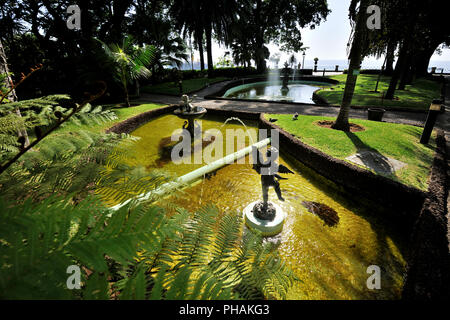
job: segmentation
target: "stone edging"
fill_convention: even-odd
[[[352,193],[361,194],[367,198],[383,204],[391,209],[395,216],[389,216],[389,220],[394,220],[401,225],[406,233],[410,233],[417,218],[427,195],[426,192],[405,185],[382,176],[376,174],[342,160],[336,159],[312,147],[305,144],[295,137],[278,126],[266,120],[262,113],[259,120],[264,128],[280,130],[280,143],[283,151],[288,153],[301,162],[321,175],[343,187]]]
[[[229,80],[222,80],[209,83],[209,85],[206,85],[200,88],[189,92],[184,93],[184,94],[189,95],[194,95],[208,88],[213,85],[219,84],[223,82],[225,83],[226,82],[231,81],[231,77]],[[181,94],[161,93],[148,93],[144,91],[140,90],[144,93],[158,95],[163,95],[173,97],[181,97]]]
[[[428,195],[418,219],[415,224],[413,233],[410,241],[411,245],[411,254],[408,260],[408,266],[407,275],[404,288],[403,299],[414,300],[433,300],[450,301],[450,258],[448,233],[447,208],[448,186],[447,165],[448,155],[446,151],[446,141],[444,131],[438,131],[437,148],[432,170]]]
[[[137,115],[133,117],[123,121],[106,130],[106,133],[114,133],[118,134],[125,133],[129,134],[135,130],[139,127],[151,120],[151,119],[156,117],[170,112],[175,110],[179,106],[175,105],[171,105],[169,106],[151,110]]]

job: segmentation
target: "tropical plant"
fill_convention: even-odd
[[[189,56],[186,52],[186,45],[183,40],[179,37],[173,37],[169,36],[162,44],[156,47],[155,54],[154,64],[152,65],[152,69],[153,77],[157,76],[161,76],[167,68],[173,68],[175,67],[181,70],[183,63],[188,60]]]
[[[138,193],[149,192],[170,181],[171,177],[159,172],[149,172],[124,164],[130,161],[133,139],[126,136],[96,134],[87,130],[74,132],[54,129],[69,123],[82,125],[87,129],[93,122],[114,120],[110,111],[84,103],[82,107],[75,107],[76,113],[62,106],[68,97],[47,97],[40,99],[20,102],[24,111],[24,118],[5,112],[0,121],[12,117],[8,128],[0,126],[0,137],[7,147],[3,149],[8,159],[20,149],[13,140],[8,141],[6,136],[13,133],[17,126],[28,125],[30,129],[50,126],[50,134],[43,130],[32,144],[36,149],[22,154],[0,173],[0,254],[2,261],[0,268],[0,299],[239,299],[284,298],[288,289],[296,278],[280,258],[273,244],[263,242],[261,236],[248,231],[243,232],[243,221],[239,211],[221,216],[214,207],[206,207],[193,214],[176,206],[176,213],[169,216],[154,204],[161,200],[161,196],[150,197],[151,203],[131,203],[114,212],[93,194],[95,190],[105,191],[104,196],[115,201],[123,201]],[[70,290],[67,285],[69,266],[79,266],[81,273],[81,290]]]
[[[100,135],[89,132],[66,132],[62,130],[47,137],[38,150],[26,154],[0,176],[0,253],[2,260],[0,267],[0,298],[5,299],[240,299],[283,298],[295,278],[279,257],[275,248],[269,243],[264,244],[260,236],[247,231],[242,236],[243,220],[238,211],[220,217],[215,207],[207,207],[192,215],[181,208],[170,218],[159,208],[149,203],[139,204],[132,202],[115,212],[105,207],[104,202],[92,195],[95,189],[102,191],[108,200],[123,201],[138,193],[155,190],[171,178],[159,172],[144,173],[137,168],[131,168],[123,163],[129,162],[132,146],[118,141],[133,143],[133,139],[114,135]],[[76,265],[82,269],[80,290],[69,290],[67,286],[67,268]],[[86,124],[103,119],[94,113],[91,117],[80,117],[76,120]],[[150,199],[154,202],[161,200],[160,196]]]
[[[228,43],[233,43],[238,42],[242,46],[248,44],[259,73],[265,72],[267,67],[266,62],[270,55],[266,46],[268,43],[273,42],[281,46],[282,50],[288,52],[298,52],[303,49],[303,45],[301,33],[301,29],[308,26],[313,28],[326,18],[329,12],[327,1],[321,0],[308,1],[294,0],[250,0],[246,1],[239,1],[239,8],[236,12],[238,17],[233,23],[230,28],[235,31],[231,35]],[[240,36],[245,33],[245,37]]]
[[[125,97],[125,103],[127,107],[131,107],[130,103],[128,85],[133,81],[144,78],[148,78],[152,74],[150,70],[155,61],[157,49],[153,46],[138,47],[135,42],[132,36],[128,36],[123,39],[122,45],[114,44],[108,45],[100,40],[98,40],[101,44],[104,52],[107,58],[112,63],[113,67],[114,78],[120,83],[124,91]]]
[[[213,31],[216,38],[219,42],[229,43],[228,39],[230,31],[229,27],[236,17],[239,6],[237,0],[222,0],[218,1],[198,0],[193,1],[179,0],[174,0],[170,9],[171,15],[176,24],[178,30],[183,30],[185,35],[194,36],[200,51],[202,60],[203,54],[203,38],[206,37],[206,46],[208,66],[208,76],[212,78],[214,67],[212,49]]]
[[[167,217],[162,210],[154,206],[127,206],[116,212],[110,212],[94,199],[89,198],[73,206],[67,199],[51,197],[36,204],[29,200],[14,206],[0,198],[0,252],[2,259],[0,270],[0,298],[5,299],[227,299],[267,299],[283,298],[295,279],[293,275],[279,257],[271,244],[263,243],[262,238],[255,233],[247,233],[241,237],[242,217],[237,212],[217,219],[217,211],[209,206],[192,215],[182,210],[171,218]],[[67,271],[69,266],[78,266],[81,270],[81,290],[71,290],[67,287],[68,277]]]

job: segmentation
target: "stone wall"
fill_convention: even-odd
[[[171,105],[171,106],[159,108],[145,112],[126,120],[119,123],[108,129],[105,133],[117,133],[115,134],[125,133],[129,134],[141,126],[145,124],[154,118],[167,113],[172,112],[179,106]]]
[[[447,206],[448,188],[447,163],[448,155],[446,151],[446,142],[444,133],[440,130],[437,140],[437,149],[430,180],[429,191],[423,207],[419,216],[415,224],[411,240],[411,255],[409,259],[407,275],[404,290],[403,298],[410,300],[443,300],[450,301],[450,253],[449,251]]]

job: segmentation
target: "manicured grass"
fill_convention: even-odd
[[[418,79],[412,85],[408,85],[404,91],[396,90],[395,96],[397,100],[382,100],[383,94],[387,92],[389,85],[390,77],[382,76],[378,89],[379,93],[369,92],[375,90],[378,75],[359,75],[356,90],[353,98],[352,105],[363,106],[381,106],[403,108],[420,109],[427,110],[430,106],[432,100],[440,97],[441,85],[437,82],[424,79]],[[337,105],[341,104],[346,81],[347,75],[338,75],[329,77],[329,78],[341,81],[338,85],[326,88],[318,92],[319,96],[326,99],[330,104]]]
[[[183,94],[189,94],[196,91],[200,90],[205,87],[209,84],[211,84],[228,80],[228,78],[222,77],[215,78],[202,78],[186,80],[183,81]],[[161,94],[178,95],[180,94],[179,89],[178,83],[174,82],[168,82],[150,86],[146,86],[141,89],[142,92],[156,94]]]
[[[350,134],[340,131],[320,127],[314,124],[320,120],[336,120],[332,118],[311,116],[300,116],[298,121],[292,121],[292,115],[266,115],[266,119],[273,118],[279,119],[276,124],[297,137],[303,142],[331,156],[342,160],[360,151],[370,149],[377,151],[384,156],[405,162],[408,166],[387,177],[405,184],[426,191],[428,187],[428,180],[433,160],[435,148],[435,134],[427,147],[419,143],[423,129],[412,126],[352,119],[351,122],[365,127],[366,131]]]
[[[102,132],[120,122],[137,115],[154,109],[160,108],[166,105],[154,104],[143,104],[138,106],[129,108],[125,108],[113,106],[104,107],[105,111],[107,109],[113,110],[116,114],[118,118],[116,120],[98,124],[94,124],[89,126],[83,126],[81,127],[73,123],[68,123],[58,130],[63,131],[71,131],[88,130],[94,132]]]

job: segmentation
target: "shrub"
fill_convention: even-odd
[[[204,78],[208,76],[207,70],[183,70],[181,71],[177,69],[167,69],[162,72],[158,73],[158,75],[152,79],[153,84],[168,82],[175,82],[180,80],[180,74],[183,80],[188,80],[193,79]],[[242,67],[231,67],[229,68],[220,68],[214,69],[213,76],[216,77],[223,77],[230,78],[250,76],[259,74],[255,68],[251,67],[246,68]],[[143,82],[144,86],[145,85],[150,83]]]

